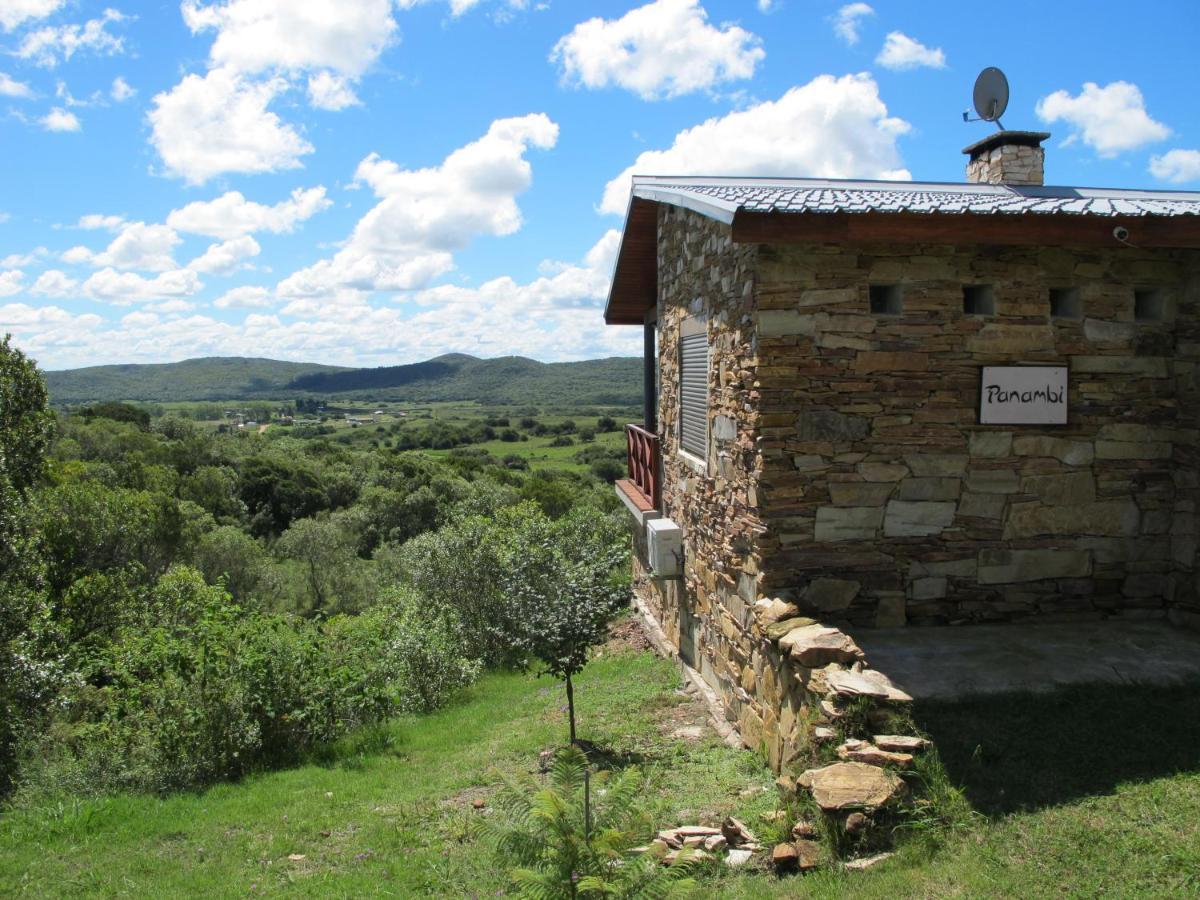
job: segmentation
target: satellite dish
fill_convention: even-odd
[[[987,67],[981,71],[974,84],[973,101],[975,110],[980,119],[987,121],[995,121],[1002,129],[1003,127],[999,120],[1006,110],[1009,99],[1009,85],[1006,77],[1000,69],[995,67]]]

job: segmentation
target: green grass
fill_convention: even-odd
[[[0,821],[0,895],[41,896],[429,896],[497,896],[505,877],[480,829],[483,815],[470,802],[488,797],[501,776],[534,771],[539,751],[560,744],[566,729],[559,683],[521,674],[489,675],[453,707],[428,717],[401,720],[333,748],[322,761],[189,795],[70,801],[6,813]],[[715,866],[700,873],[696,897],[1186,897],[1200,894],[1200,690],[1187,689],[1094,689],[919,708],[916,717],[938,742],[945,769],[978,811],[948,829],[917,822],[901,835],[898,856],[874,871],[856,874],[833,871],[780,880],[763,870],[732,874]],[[771,776],[753,753],[731,750],[713,738],[692,744],[666,735],[659,726],[684,709],[675,665],[642,653],[608,653],[590,664],[579,680],[581,734],[605,748],[617,763],[642,762],[651,776],[645,800],[648,827],[717,820],[732,811],[765,837],[772,836],[762,817],[777,805]]]

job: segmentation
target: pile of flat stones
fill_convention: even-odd
[[[633,849],[633,853],[651,853],[667,865],[676,861],[682,853],[687,853],[690,860],[702,860],[714,857],[722,858],[729,867],[739,867],[749,862],[755,853],[761,852],[765,849],[750,830],[736,818],[730,817],[724,820],[720,827],[700,825],[687,825],[661,831],[649,845]]]
[[[868,668],[864,653],[851,638],[839,629],[802,616],[794,605],[782,600],[762,601],[761,617],[772,622],[765,629],[767,635],[796,666],[798,683],[820,710],[810,735],[811,742],[833,744],[851,726],[847,716],[850,705],[869,701],[867,721],[884,723],[888,705],[910,703],[913,698],[892,683],[884,673]],[[795,779],[785,774],[776,782],[785,793],[807,791],[818,808],[849,836],[867,833],[876,815],[901,803],[908,791],[899,773],[912,767],[915,755],[927,748],[928,742],[920,737],[881,733],[842,739],[835,749],[838,762],[805,771]],[[820,866],[820,854],[814,825],[803,821],[796,824],[790,841],[774,846],[771,859],[778,871],[805,871]],[[864,869],[888,858],[886,853],[847,862],[847,869]]]

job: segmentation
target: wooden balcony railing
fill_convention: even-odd
[[[627,444],[627,454],[629,478],[638,489],[652,504],[654,509],[661,509],[660,456],[660,441],[656,435],[637,425],[630,424],[626,426]]]

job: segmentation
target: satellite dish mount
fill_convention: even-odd
[[[975,82],[973,93],[973,102],[977,118],[971,118],[968,110],[963,112],[963,122],[980,121],[995,122],[1000,130],[1004,129],[999,117],[1005,113],[1009,99],[1009,84],[1003,72],[998,67],[987,67],[981,71]]]

